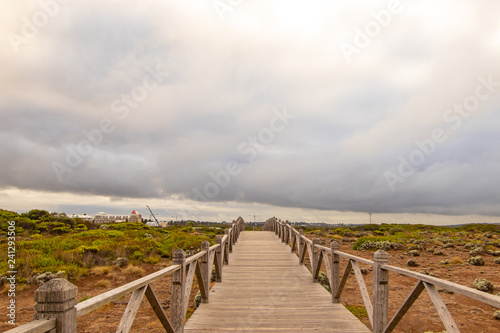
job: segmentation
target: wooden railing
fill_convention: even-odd
[[[244,229],[244,220],[239,218],[225,232],[224,236],[217,236],[215,245],[210,247],[207,241],[202,242],[201,251],[194,255],[186,258],[186,254],[180,249],[175,250],[172,256],[173,264],[166,268],[84,301],[76,304],[77,287],[64,279],[53,279],[43,285],[35,291],[36,311],[35,320],[31,322],[8,331],[6,333],[42,333],[46,332],[67,333],[77,332],[77,318],[125,296],[131,294],[128,304],[116,332],[129,332],[145,295],[159,320],[168,333],[183,333],[189,299],[195,275],[200,291],[203,303],[209,303],[209,289],[212,266],[215,265],[216,277],[216,282],[222,282],[222,266],[229,264],[229,255],[240,234]],[[152,283],[168,275],[172,276],[172,291],[170,303],[170,319],[166,316],[152,287]]]
[[[379,250],[375,252],[373,261],[339,251],[339,242],[333,241],[330,248],[319,245],[319,239],[310,240],[303,234],[303,230],[297,231],[286,222],[273,218],[265,222],[264,230],[274,231],[283,242],[290,245],[292,252],[298,251],[299,262],[303,264],[307,254],[310,261],[313,281],[317,282],[322,262],[326,269],[332,293],[332,303],[339,303],[342,292],[347,281],[353,270],[372,327],[372,331],[376,333],[387,333],[392,332],[422,292],[426,290],[440,318],[448,333],[460,332],[456,323],[447,308],[436,287],[440,287],[500,309],[500,297],[458,284],[423,274],[388,265],[388,255],[385,251]],[[390,320],[388,311],[389,293],[389,271],[415,279],[416,283],[408,296]],[[373,266],[373,302],[372,302],[360,268],[359,262]],[[348,259],[347,264],[341,278],[340,271],[340,257]]]

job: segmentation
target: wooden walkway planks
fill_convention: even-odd
[[[225,332],[340,332],[344,333],[357,332],[371,332],[341,304],[331,304],[331,296],[321,285],[312,282],[312,276],[305,266],[299,264],[297,256],[271,232],[257,231],[259,232],[245,231],[241,235],[229,259],[229,265],[224,267],[223,272],[222,283],[216,283],[210,293],[210,302],[200,305],[185,325],[184,331],[188,333]]]

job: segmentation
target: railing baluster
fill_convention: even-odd
[[[388,271],[382,268],[381,266],[388,263],[388,255],[385,251],[377,250],[374,255],[373,272],[374,270],[373,285],[373,333],[383,333],[388,323],[388,280],[389,276]]]
[[[176,333],[183,333],[184,329],[184,325],[186,313],[186,309],[184,307],[185,277],[186,277],[186,256],[185,252],[178,248],[172,255],[173,264],[182,266],[181,268],[172,274],[172,286],[171,309],[171,322],[174,329]]]
[[[332,293],[332,303],[340,303],[340,297],[336,297],[336,292],[340,285],[340,256],[336,253],[340,248],[340,244],[336,241],[331,241],[331,278],[330,285]]]

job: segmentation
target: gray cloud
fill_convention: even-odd
[[[22,44],[16,54],[6,37],[0,42],[3,73],[0,79],[0,187],[115,197],[200,199],[192,189],[197,188],[211,201],[229,201],[326,210],[500,215],[498,135],[500,87],[454,129],[444,117],[445,111],[475,92],[479,76],[500,82],[500,26],[495,15],[500,8],[496,1],[456,6],[454,2],[409,4],[403,1],[404,10],[348,64],[339,48],[340,42],[352,42],[355,26],[363,27],[371,18],[370,11],[386,8],[384,4],[349,5],[338,8],[327,1],[316,1],[303,6],[301,2],[257,1],[237,7],[224,22],[220,20],[210,5],[198,3],[188,8],[179,2],[88,1],[66,5],[26,44]],[[407,159],[438,127],[448,136],[414,170],[391,190],[385,177],[388,171],[396,175],[401,158]],[[2,34],[22,32],[22,17],[30,17],[41,8],[21,3],[6,3],[0,17]],[[209,183],[217,183],[210,174],[221,174],[231,161],[237,161],[241,170],[211,196],[203,191]],[[90,137],[99,143],[79,147],[89,154],[74,155],[82,141]],[[295,117],[285,121],[272,119],[285,109]],[[269,133],[272,121],[281,130]],[[103,120],[109,131],[100,130]]]

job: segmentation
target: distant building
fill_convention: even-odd
[[[95,215],[93,219],[94,224],[109,223],[113,223],[113,222],[117,223],[130,222],[142,222],[142,215],[137,212],[134,209],[130,215],[123,215],[107,214],[103,212],[100,212]]]
[[[137,212],[134,210],[133,210],[128,219],[128,222],[142,222],[142,215]]]
[[[79,218],[84,221],[91,222],[92,222],[94,218],[93,217],[86,214],[79,214],[81,215],[72,214],[72,215],[68,217],[73,218]]]
[[[121,215],[107,214],[103,212],[98,212],[94,217],[94,224],[109,223],[115,222],[119,223],[123,222],[127,222],[129,217],[128,215]]]

